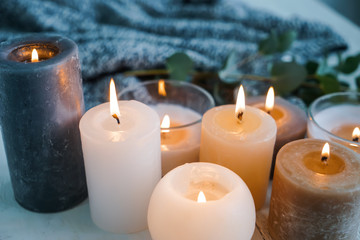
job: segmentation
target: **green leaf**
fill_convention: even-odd
[[[360,91],[360,76],[359,76],[355,78],[355,83],[357,87],[358,91]]]
[[[229,54],[229,55],[222,70],[219,71],[218,74],[221,80],[226,83],[234,83],[238,81],[239,81],[238,76],[242,74],[238,68],[238,65],[240,61],[239,57],[237,52],[234,51]]]
[[[317,71],[319,67],[319,63],[318,63],[314,61],[308,61],[305,66],[306,69],[308,74],[311,75],[316,74]]]
[[[274,63],[271,70],[271,74],[274,86],[277,92],[281,94],[285,94],[291,92],[300,86],[303,81],[305,80],[307,73],[306,69],[301,65],[296,63],[297,62],[277,62],[279,63]]]
[[[277,51],[279,52],[283,52],[291,48],[292,44],[296,39],[297,38],[297,34],[295,31],[291,30],[289,30],[278,36],[278,44]]]
[[[336,92],[340,91],[340,84],[336,77],[337,76],[335,76],[331,74],[328,74],[324,75],[318,75],[317,78],[319,80],[321,89],[322,89],[325,94]]]
[[[166,66],[170,74],[170,79],[184,81],[186,81],[188,77],[189,73],[191,73],[193,69],[194,64],[190,57],[186,54],[181,52],[178,52],[166,59]]]
[[[277,51],[279,44],[279,40],[276,31],[272,30],[268,37],[265,39],[260,41],[258,45],[258,50],[261,54],[265,55],[269,55],[277,52]]]
[[[348,74],[349,74],[355,71],[358,67],[360,60],[360,58],[357,56],[350,56],[349,58],[348,56],[344,62],[339,64],[336,68],[338,70],[343,73]]]

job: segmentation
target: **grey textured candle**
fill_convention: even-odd
[[[85,176],[78,123],[84,111],[84,106],[81,75],[77,47],[74,42],[64,37],[54,36],[35,35],[25,39],[16,39],[0,44],[0,117],[4,142],[15,199],[23,207],[30,210],[40,212],[55,212],[70,208],[84,200],[87,196]],[[31,55],[33,48],[37,50],[39,58],[37,62],[31,61]]]

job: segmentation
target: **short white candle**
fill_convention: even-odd
[[[274,147],[277,129],[275,121],[270,115],[254,107],[245,106],[245,100],[243,98],[243,110],[236,111],[235,105],[224,105],[208,110],[203,117],[202,124],[202,131],[200,151],[200,161],[216,163],[226,167],[238,174],[245,182],[249,188],[255,201],[255,205],[257,210],[261,208],[265,202]],[[237,119],[241,114],[242,120]]]
[[[104,230],[119,233],[133,233],[147,228],[147,210],[151,193],[161,177],[160,130],[159,126],[160,121],[156,112],[147,106],[137,101],[119,101],[120,114],[119,118],[120,124],[113,118],[109,110],[109,103],[104,103],[89,110],[82,118],[80,122],[81,137],[84,157],[91,215],[94,223]]]
[[[209,163],[189,163],[176,168],[168,173],[159,183],[156,187],[150,200],[148,216],[149,230],[153,240],[240,240],[244,240],[251,239],[255,228],[255,209],[253,200],[251,194],[246,185],[237,175],[228,169],[218,165]],[[203,195],[198,196],[201,190]]]
[[[162,171],[162,175],[164,175],[168,172],[176,167],[187,163],[199,161],[199,154],[201,130],[201,115],[193,110],[179,105],[160,103],[160,104],[151,106],[159,115],[162,120],[166,114],[170,119],[170,126],[162,126],[161,141]]]

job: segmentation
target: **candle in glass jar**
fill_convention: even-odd
[[[162,117],[161,132],[161,146],[162,168],[162,175],[164,175],[168,172],[176,167],[187,163],[199,161],[199,151],[201,131],[200,130],[200,125],[201,115],[198,113],[188,108],[173,104],[158,104],[151,107]]]
[[[276,124],[273,118],[266,113],[254,107],[245,106],[245,99],[242,85],[239,91],[237,105],[227,105],[216,107],[207,111],[203,117],[202,124],[202,132],[200,150],[200,161],[205,162],[212,162],[227,167],[239,175],[245,182],[249,188],[255,201],[255,205],[257,210],[261,208],[265,201],[269,178],[271,164],[276,134]]]
[[[132,233],[145,229],[147,225],[146,217],[149,200],[154,188],[161,177],[160,130],[159,126],[160,122],[157,113],[146,105],[136,101],[117,101],[114,84],[112,80],[110,98],[111,102],[102,104],[87,111],[80,121],[80,127],[86,174],[89,193],[89,201],[92,218],[96,225],[105,230],[118,233]]]
[[[330,143],[327,151],[325,146],[326,141],[314,139],[304,139],[288,143],[278,153],[274,176],[270,205],[269,220],[269,231],[274,240],[297,239],[356,239],[360,223],[360,158],[358,154],[343,146],[335,143]]]
[[[356,128],[360,126],[360,93],[346,92],[348,93],[336,93],[323,96],[312,103],[309,108],[309,114],[307,130],[307,134],[309,138],[314,138],[337,142],[344,145],[358,153],[360,153],[360,144],[356,139]]]
[[[255,209],[253,200],[250,192],[245,183],[233,172],[228,169],[218,165],[209,163],[190,163],[177,167],[164,176],[155,189],[150,200],[148,215],[149,230],[153,240],[222,240],[248,240],[252,237],[255,227]]]

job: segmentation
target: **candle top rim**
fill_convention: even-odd
[[[78,49],[76,44],[71,39],[58,35],[35,34],[31,36],[25,37],[12,39],[4,42],[0,44],[0,71],[5,71],[16,68],[18,72],[51,67],[57,65],[65,63],[70,56],[74,55],[74,51],[77,54]],[[54,56],[50,58],[36,63],[17,61],[11,59],[10,54],[17,49],[31,45],[50,45],[58,49],[58,53]]]
[[[159,137],[160,135],[160,120],[156,112],[145,104],[134,100],[128,101],[118,101],[120,109],[120,124],[118,125],[115,119],[111,115],[109,111],[109,101],[92,108],[85,113],[80,120],[79,125],[81,132],[81,134],[91,139],[100,143],[106,142],[108,144],[127,141],[129,139],[137,138],[139,142],[142,139],[147,137],[157,131],[159,131]],[[119,126],[119,130],[114,131],[109,129],[105,129],[103,125],[108,123],[112,124],[116,127]],[[135,126],[136,122],[140,122],[142,121],[146,123],[139,126]],[[113,139],[112,134],[117,134],[120,138]],[[129,129],[120,129],[125,125]],[[126,121],[131,124],[126,125]]]
[[[360,155],[348,148],[340,144],[319,139],[299,139],[291,142],[285,145],[279,152],[276,159],[275,173],[274,178],[277,173],[286,176],[287,179],[300,188],[308,189],[306,191],[320,191],[325,193],[342,192],[344,193],[354,191],[354,189],[360,189],[360,176],[356,170],[360,170]],[[306,167],[303,161],[303,154],[306,154],[310,152],[319,151],[319,162],[321,157],[321,149],[327,141],[330,145],[331,152],[344,161],[345,165],[344,169],[338,173],[326,175],[317,173]],[[343,181],[346,175],[346,182]],[[314,181],[317,179],[321,179],[318,181]]]
[[[205,128],[209,131],[214,132],[218,135],[223,139],[231,138],[237,142],[242,142],[245,140],[244,137],[248,140],[250,136],[254,136],[260,142],[264,142],[276,135],[277,131],[276,123],[274,119],[270,115],[259,109],[251,106],[246,105],[243,123],[246,121],[246,117],[250,114],[254,114],[259,118],[260,124],[251,134],[247,133],[241,137],[238,133],[230,132],[224,129],[213,122],[210,124],[203,124],[203,128]],[[222,111],[233,111],[234,113],[235,108],[235,104],[226,104],[228,105],[223,105],[215,107],[209,110],[205,113],[203,117],[203,121],[216,121],[212,118],[217,114]],[[271,126],[269,127],[262,124],[263,120],[269,122]],[[234,124],[239,124],[240,127],[242,123],[237,122],[235,117],[233,117],[234,121],[233,120]],[[220,132],[226,134],[217,134]],[[258,135],[260,135],[261,139],[258,138]],[[261,119],[260,117],[265,118]]]

